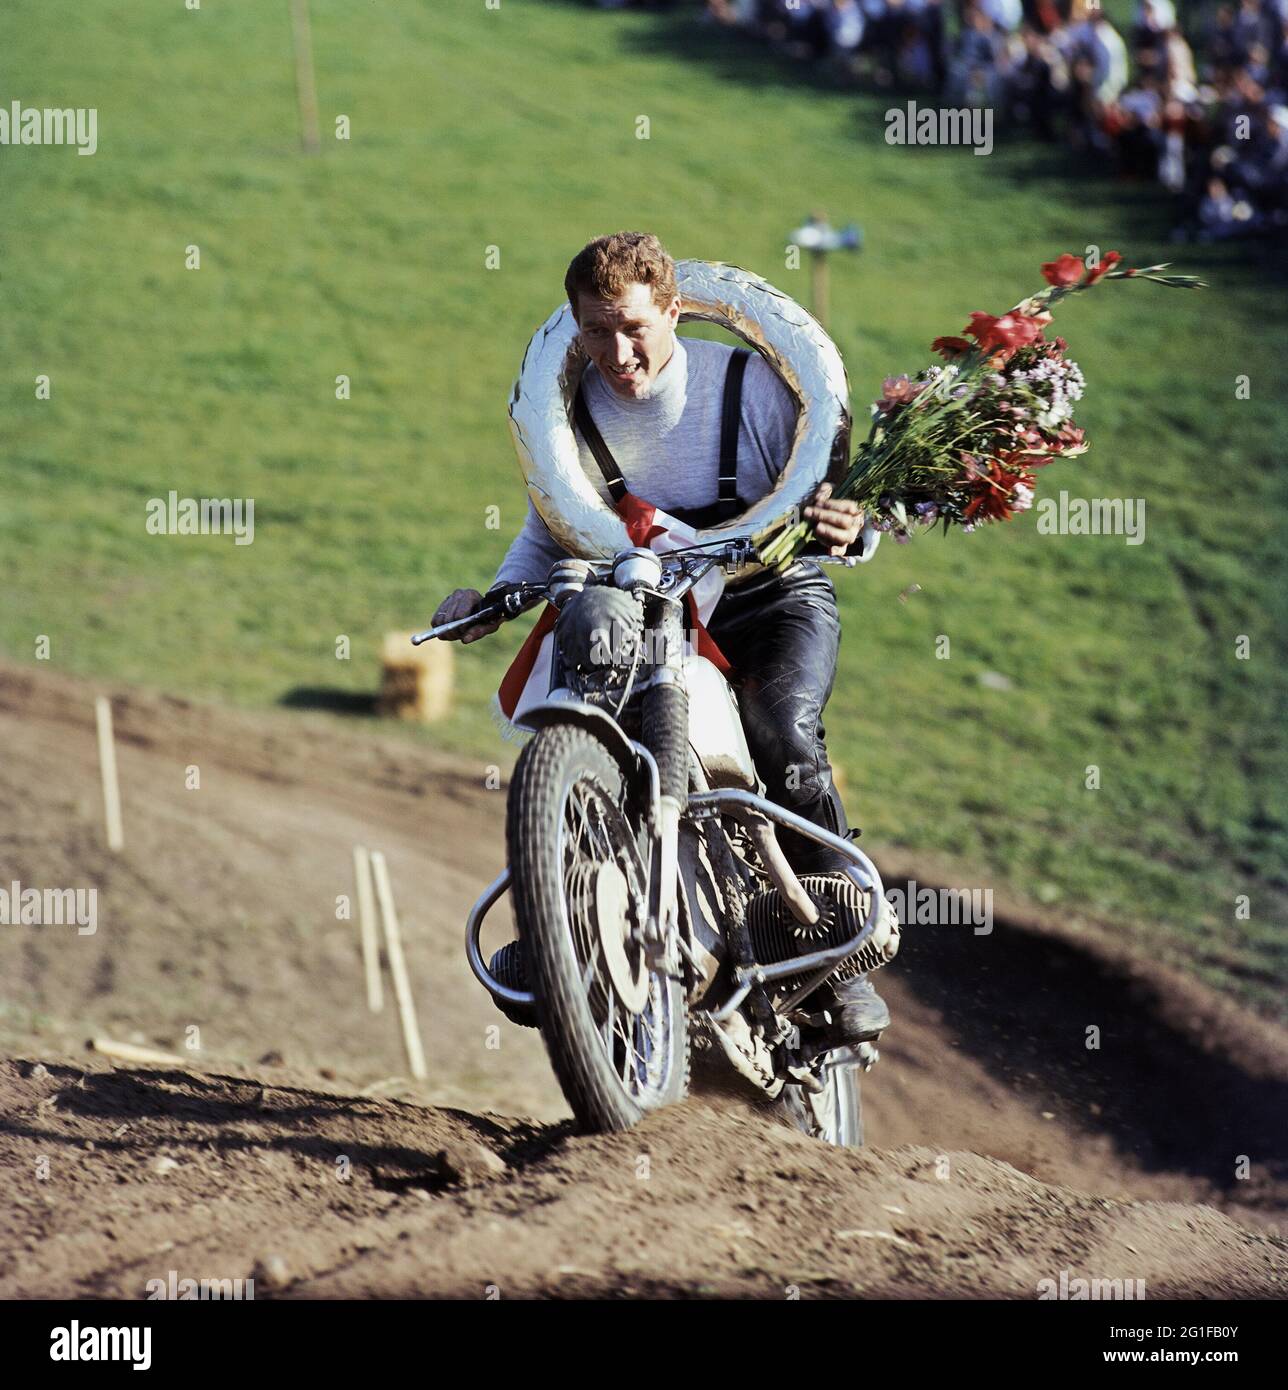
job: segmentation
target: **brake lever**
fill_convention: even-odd
[[[412,635],[410,640],[413,645],[418,646],[431,639],[443,637],[458,630],[485,622],[498,614],[494,611],[485,610],[477,611],[463,618],[439,625]]]
[[[516,589],[504,594],[500,600],[476,610],[465,616],[412,635],[411,644],[418,646],[431,639],[443,637],[451,633],[499,618],[503,621],[509,621],[543,597],[543,589],[535,592]]]

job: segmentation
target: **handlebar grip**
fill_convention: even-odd
[[[485,600],[491,595],[496,595],[495,602],[482,604],[471,613],[413,635],[411,639],[413,645],[419,646],[426,641],[496,619],[503,622],[518,615],[528,604],[520,601],[511,604],[510,600],[521,593],[525,585],[507,585],[504,589],[494,588],[483,596]]]

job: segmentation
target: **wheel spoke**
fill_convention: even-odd
[[[636,1044],[636,1040],[639,1034],[641,1026],[641,1020],[637,1017],[631,1020],[629,1053],[631,1060],[631,1068],[636,1081],[642,1084],[646,1084],[648,1073],[647,1061]]]
[[[632,1070],[641,1086],[647,1084],[652,1056],[657,1055],[656,1045],[652,1033],[651,1022],[654,1016],[652,995],[654,986],[650,980],[650,998],[641,1014],[633,1016],[628,1020],[626,1042]]]
[[[624,1085],[634,1094],[638,1088],[632,1085],[633,1077],[632,1051],[630,1039],[631,1023],[632,1017],[623,1005],[619,1015],[615,1017],[614,1026],[615,1038],[621,1049],[621,1061],[619,1066],[614,1048],[614,1065]]]
[[[606,1052],[611,1061],[614,1053],[614,1040],[616,1005],[615,995],[610,981],[607,992],[607,1005],[605,1013],[605,1020],[601,1030]]]
[[[621,1061],[619,1067],[614,1050],[614,1065],[623,1083],[632,1094],[638,1093],[640,1086],[640,1076],[637,1063],[638,1055],[634,1045],[635,1018],[624,1007],[614,1019],[615,1037],[621,1048]]]
[[[574,834],[572,843],[568,848],[573,865],[582,857],[582,845],[586,824],[586,813],[584,797],[578,797],[578,788],[574,787],[572,795],[573,825]]]

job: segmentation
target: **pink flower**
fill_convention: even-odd
[[[887,377],[883,383],[883,395],[876,403],[877,409],[884,413],[890,413],[898,406],[908,404],[924,389],[924,384],[912,382],[905,373],[898,377]]]

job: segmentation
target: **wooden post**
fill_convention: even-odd
[[[297,100],[300,119],[302,147],[306,154],[317,154],[320,149],[320,132],[315,80],[312,55],[308,0],[291,0],[291,13],[296,75]]]
[[[188,1068],[193,1063],[191,1058],[186,1059],[173,1053],[99,1037],[91,1039],[89,1043],[90,1049],[116,1060],[133,1063],[179,1066]]]
[[[404,1041],[412,1076],[417,1080],[425,1080],[427,1072],[406,965],[403,955],[399,927],[394,905],[385,858],[382,852],[374,851],[370,857],[385,932],[386,948],[404,1037]]]
[[[382,680],[376,707],[381,716],[412,720],[428,724],[449,717],[452,708],[454,669],[453,644],[439,641],[428,642],[418,648],[411,645],[409,632],[386,633],[381,650]]]
[[[368,1007],[370,1012],[379,1013],[383,1008],[383,993],[380,968],[370,857],[365,847],[355,846],[353,851],[360,933]]]
[[[113,737],[111,706],[107,697],[99,696],[96,700],[96,720],[105,812],[108,849],[117,852],[123,848],[123,833],[119,789]]]

